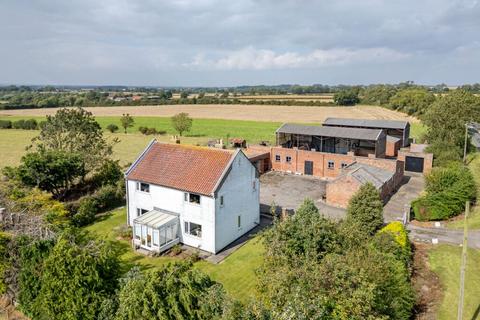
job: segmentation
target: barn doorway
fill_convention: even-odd
[[[304,164],[304,174],[307,175],[313,175],[313,161],[305,161]]]
[[[421,173],[423,172],[424,164],[424,158],[419,157],[415,157],[407,156],[405,159],[405,171],[417,172]]]

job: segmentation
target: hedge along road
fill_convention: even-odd
[[[420,122],[415,118],[399,112],[376,106],[365,106],[361,105],[352,107],[341,106],[337,107],[295,106],[251,105],[227,105],[229,104],[213,105],[171,105],[149,106],[123,106],[101,107],[88,107],[87,110],[92,112],[95,116],[120,116],[125,113],[135,116],[169,117],[180,112],[186,112],[193,118],[216,119],[261,121],[284,122],[298,122],[302,123],[323,122],[325,118],[330,117],[403,120],[414,122]],[[59,108],[44,108],[40,109],[6,110],[0,110],[0,116],[20,116],[24,117],[33,116],[42,116],[54,114]]]

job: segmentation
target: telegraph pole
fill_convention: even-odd
[[[463,320],[464,293],[465,277],[466,268],[467,250],[467,246],[468,230],[467,221],[470,209],[470,203],[468,200],[465,207],[464,228],[463,246],[462,251],[462,259],[460,271],[460,283],[458,307],[458,313],[457,320]]]

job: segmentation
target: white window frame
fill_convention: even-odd
[[[203,228],[201,224],[188,221],[184,221],[184,225],[185,233],[186,235],[201,239],[202,237]],[[191,231],[191,224],[194,224],[200,227],[200,235],[192,234]]]
[[[286,163],[291,163],[292,161],[292,157],[290,156],[286,156]]]
[[[335,168],[335,161],[331,160],[328,160],[327,165],[327,169],[332,170],[336,169]]]
[[[342,170],[343,169],[347,167],[348,165],[348,163],[342,162],[341,165]]]
[[[185,192],[184,195],[184,202],[186,202],[193,205],[201,206],[202,202],[202,196],[200,194],[192,193]],[[198,203],[190,200],[192,195],[197,196],[198,196],[199,201]]]
[[[281,155],[276,154],[275,157],[275,162],[281,162]]]
[[[150,193],[150,184],[142,182],[136,182],[136,191],[144,193]],[[147,191],[143,190],[142,191],[142,186],[146,186]]]

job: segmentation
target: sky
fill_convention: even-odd
[[[328,1],[288,0],[88,0],[0,0],[0,84],[104,85],[157,86],[217,86],[295,84],[364,84],[412,81],[422,84],[435,84],[444,83],[451,85],[480,82],[480,0],[332,0]]]

